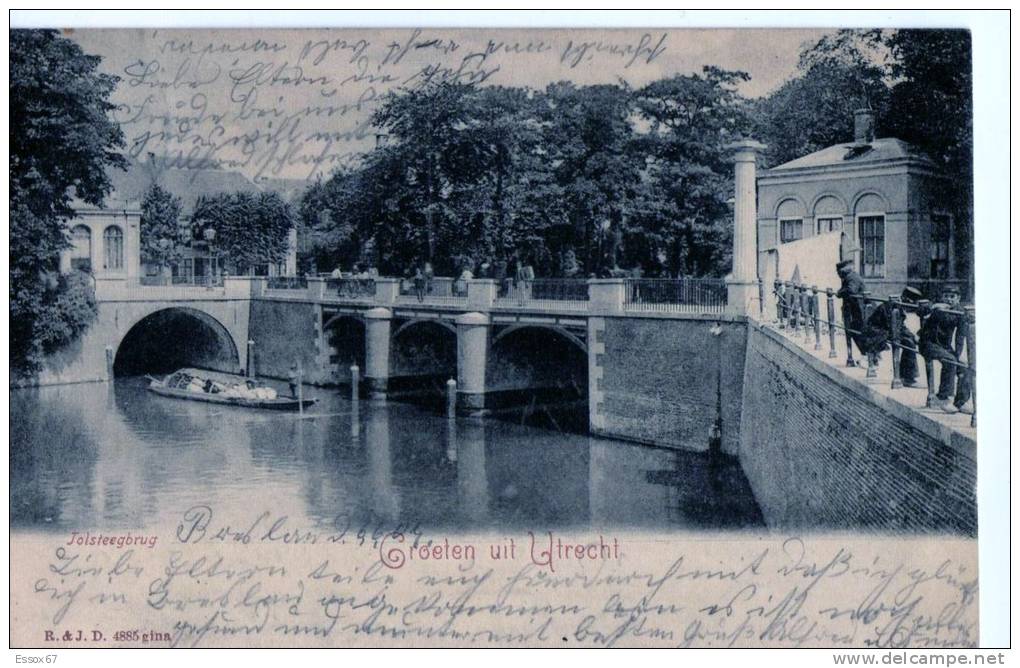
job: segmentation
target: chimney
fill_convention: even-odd
[[[866,145],[874,142],[874,126],[875,122],[874,117],[874,113],[871,109],[865,108],[854,110],[854,143],[860,145]]]

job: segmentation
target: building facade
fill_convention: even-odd
[[[61,254],[60,270],[65,273],[75,270],[85,271],[93,275],[97,281],[117,281],[140,276],[140,209],[136,203],[120,203],[125,205],[120,208],[100,208],[82,204],[75,205],[76,216],[69,224],[72,247]]]
[[[855,141],[838,144],[764,171],[758,179],[758,246],[760,250],[781,249],[785,243],[832,231],[844,232],[844,259],[854,259],[857,269],[876,295],[896,292],[909,282],[958,278],[953,241],[954,220],[949,203],[942,196],[945,177],[937,172],[932,162],[906,142],[892,138],[874,138],[872,113],[861,109],[855,116]]]
[[[174,283],[204,283],[224,273],[213,240],[211,246],[199,230],[191,230],[191,216],[200,197],[224,193],[276,190],[292,200],[298,196],[301,188],[285,183],[255,184],[239,173],[210,169],[154,169],[150,164],[130,161],[127,171],[111,170],[110,178],[113,189],[100,208],[77,200],[72,205],[76,215],[68,224],[72,247],[60,255],[60,270],[65,273],[74,270],[83,270],[93,275],[97,281],[108,280],[135,282],[142,281],[158,282],[169,279],[165,268],[145,263],[141,257],[140,231],[141,201],[153,181],[182,200],[181,220],[182,236],[190,240],[181,249],[180,260],[168,269]],[[268,264],[253,268],[252,273],[263,276],[296,275],[297,231],[290,229],[285,259],[277,264]],[[284,191],[288,185],[293,192]]]

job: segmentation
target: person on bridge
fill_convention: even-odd
[[[969,413],[974,410],[966,406],[971,396],[971,371],[960,363],[969,330],[967,316],[959,307],[960,296],[958,287],[950,285],[943,289],[942,302],[934,304],[919,330],[919,350],[927,361],[938,361],[941,365],[939,388],[936,396],[939,408],[948,413],[964,412]]]
[[[860,338],[864,325],[864,298],[865,286],[861,277],[853,268],[853,259],[840,261],[836,266],[837,272],[841,280],[841,287],[836,293],[836,297],[840,298],[843,324],[862,353],[865,353]]]
[[[421,268],[416,266],[414,272],[413,278],[412,279],[415,293],[419,302],[423,302],[426,290],[426,278]]]
[[[870,315],[865,323],[859,342],[863,352],[873,359],[874,364],[877,365],[880,353],[886,349],[891,342],[891,325],[893,312],[896,307],[902,307],[904,314],[906,309],[915,309],[922,295],[921,291],[908,286],[901,292],[901,303],[897,304],[887,301],[881,303]],[[918,371],[916,355],[917,345],[917,338],[906,326],[901,315],[898,339],[895,343],[900,347],[900,377],[905,387],[915,387]]]

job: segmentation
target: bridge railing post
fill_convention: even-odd
[[[793,332],[799,333],[800,313],[800,306],[801,302],[799,294],[800,288],[796,284],[791,284],[790,299],[791,299],[790,320],[790,327]]]
[[[623,312],[626,293],[626,284],[623,278],[610,278],[608,279],[588,279],[589,309],[592,314],[614,314]]]
[[[396,303],[399,294],[400,286],[400,279],[396,278],[383,277],[375,278],[375,303],[382,305],[388,305]]]
[[[801,310],[804,335],[804,342],[807,343],[811,341],[811,333],[810,324],[812,316],[809,289],[806,285],[800,287]]]
[[[467,307],[472,310],[481,310],[486,311],[491,310],[497,295],[497,285],[495,279],[472,279],[467,282]]]
[[[776,301],[776,317],[779,329],[785,328],[784,315],[784,302],[785,296],[782,282],[777,279],[774,282],[774,289]]]
[[[837,357],[836,345],[835,341],[836,337],[835,333],[836,329],[835,314],[835,299],[833,290],[830,288],[826,288],[826,294],[827,316],[828,326],[829,350],[828,357],[833,358]]]
[[[321,301],[325,297],[326,280],[322,277],[309,276],[307,279],[307,289],[309,299],[316,302]]]
[[[819,351],[822,347],[821,343],[820,324],[820,307],[818,286],[814,284],[811,288],[812,295],[811,296],[812,316],[815,342],[814,346],[814,350]]]

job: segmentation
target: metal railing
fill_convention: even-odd
[[[840,318],[836,314],[836,294],[831,288],[821,291],[815,286],[776,281],[773,288],[776,299],[776,321],[780,329],[784,329],[796,337],[802,332],[806,344],[813,342],[814,351],[822,350],[822,334],[828,338],[828,358],[838,358],[836,343],[838,330],[843,332],[847,352],[846,367],[860,366],[853,356],[854,344],[867,359],[866,378],[876,378],[879,354],[888,347],[891,351],[892,389],[897,390],[905,386],[901,376],[901,364],[904,353],[924,358],[927,393],[924,407],[933,408],[938,401],[957,401],[953,397],[941,400],[936,397],[934,362],[953,368],[956,376],[954,385],[963,390],[962,403],[972,402],[970,425],[975,428],[977,415],[976,384],[976,318],[974,307],[951,309],[942,307],[934,308],[931,300],[922,299],[915,303],[906,302],[894,294],[887,298],[874,297],[866,292],[841,299]],[[905,324],[907,313],[916,313],[922,322],[936,311],[958,319],[954,329],[954,346],[939,345],[941,352],[923,344],[919,345]],[[844,319],[848,310],[858,310],[860,314],[861,329],[848,326]],[[819,309],[823,294],[826,302],[824,319]],[[872,318],[880,308],[884,310],[883,317]],[[966,382],[965,390],[959,386]],[[875,327],[871,323],[883,323]]]
[[[352,300],[361,300],[361,301],[374,299],[375,295],[375,280],[370,278],[365,279],[355,278],[334,278],[330,277],[325,279],[327,293],[332,296],[336,296],[341,299]]]
[[[223,285],[223,275],[182,275],[166,276],[158,275],[156,276],[145,276],[139,277],[138,282],[139,286],[148,287],[175,286],[218,287]]]
[[[716,313],[724,311],[727,303],[727,288],[723,279],[699,278],[682,278],[680,279],[625,279],[624,309],[630,311],[679,313],[700,313],[707,312]]]
[[[270,290],[306,290],[308,286],[307,278],[303,276],[271,276],[266,278],[266,288]]]
[[[587,309],[589,298],[588,283],[586,279],[563,279],[539,278],[530,280],[515,280],[507,279],[499,285],[495,302],[495,307],[509,307],[530,306],[540,308],[544,306],[562,308]]]
[[[446,304],[451,303],[459,303],[467,299],[467,282],[449,277],[434,277],[424,279],[418,279],[410,278],[402,280],[399,287],[399,296],[403,302],[434,303]]]

